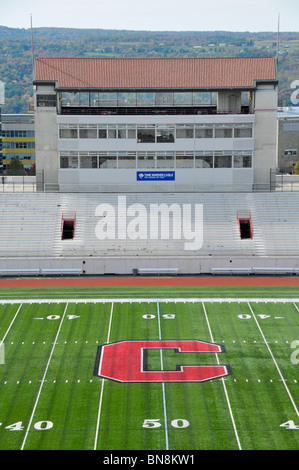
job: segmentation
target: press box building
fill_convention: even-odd
[[[38,174],[43,173],[44,190],[101,192],[198,191],[246,191],[269,189],[270,169],[276,167],[277,153],[277,86],[275,58],[270,57],[249,58],[127,58],[123,59],[105,58],[37,58],[34,85],[35,112],[36,168]]]

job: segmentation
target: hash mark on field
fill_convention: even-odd
[[[293,406],[294,410],[296,413],[297,417],[299,417],[299,412],[296,405],[294,400],[286,383],[286,379],[283,376],[275,358],[272,352],[264,334],[261,327],[251,306],[249,301],[247,301],[247,304],[249,308],[257,326],[270,355],[279,375],[281,380],[284,385],[286,391]]]
[[[239,450],[242,450],[241,444],[235,422],[227,390],[224,377],[223,377],[219,380],[221,380],[223,387],[228,407],[235,435]],[[212,342],[215,342],[214,341],[206,309],[204,301],[202,301],[202,305],[204,313],[210,336]],[[219,360],[217,352],[216,355],[217,362],[219,365]]]
[[[37,406],[41,393],[43,385],[45,381],[48,370],[54,351],[55,346],[57,342],[59,334],[61,329],[62,323],[66,315],[66,312],[68,307],[68,303],[67,302],[60,322],[59,326],[51,352],[47,363],[41,383],[37,396],[36,400],[34,404],[31,416],[28,424],[22,444],[21,449],[22,450],[24,449],[25,445],[32,422]]]

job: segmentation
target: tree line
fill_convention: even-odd
[[[276,56],[277,50],[277,32],[259,32],[258,33],[217,31],[213,32],[176,32],[169,31],[163,32],[90,29],[52,28],[35,28],[33,32],[33,45],[34,57],[210,57],[218,57],[231,56],[237,57],[256,56]],[[5,82],[5,103],[2,107],[2,113],[26,113],[33,94],[32,46],[30,29],[17,29],[0,26],[0,80]],[[294,32],[283,33],[280,38],[280,50],[278,66],[279,92],[279,105],[290,105],[291,90],[290,85],[293,80],[299,79],[298,72],[299,46],[299,33]]]

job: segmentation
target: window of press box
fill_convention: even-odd
[[[251,168],[252,166],[252,155],[234,154],[234,168]]]
[[[173,152],[157,152],[157,167],[158,169],[163,168],[168,168],[166,169],[173,168],[174,168],[175,157]]]
[[[215,127],[215,138],[232,138],[232,133],[233,127],[232,125],[228,125],[224,124],[224,125],[219,124],[221,125],[216,124]]]
[[[100,153],[99,160],[99,168],[102,169],[116,169],[117,167],[117,158],[116,154],[111,154],[107,153],[107,154]]]
[[[81,169],[85,169],[98,168],[97,157],[96,155],[94,156],[84,155],[80,154],[80,167]]]
[[[71,127],[72,126],[67,126],[63,127],[63,125],[60,125],[59,133],[59,137],[62,138],[72,138],[77,139],[78,137],[78,131],[77,126]]]
[[[174,105],[177,106],[192,106],[192,92],[174,92]]]
[[[153,152],[138,152],[137,155],[137,167],[140,169],[154,169],[156,165],[155,163],[156,161],[155,153]]]
[[[140,107],[153,107],[155,104],[155,93],[151,92],[139,92],[141,93],[137,93],[137,106]]]
[[[126,106],[132,107],[136,107],[136,93],[120,93],[119,91],[118,96],[118,106],[123,107],[128,107]]]
[[[99,92],[68,92],[61,92],[60,101],[63,107],[137,107],[171,106],[216,106],[216,92],[170,92],[166,91],[154,92]]]
[[[77,169],[78,167],[78,156],[61,156],[60,159],[60,168],[65,169]]]
[[[150,142],[154,143],[155,141],[155,126],[150,126],[152,127],[143,126],[145,127],[140,126],[137,130],[137,142],[140,143]]]
[[[250,124],[235,124],[234,127],[234,137],[237,138],[251,138],[253,134],[252,125]]]
[[[121,169],[135,169],[136,167],[136,155],[125,155],[120,152],[118,155],[118,168]]]
[[[183,153],[177,152],[176,157],[176,168],[193,168],[194,166],[194,155],[193,153],[187,154],[189,153]]]
[[[226,155],[215,152],[214,161],[214,167],[217,168],[232,168],[232,155]]]
[[[178,124],[176,128],[176,138],[193,138],[194,136],[194,127],[193,125],[185,124],[187,125],[182,124],[180,125]]]
[[[195,138],[213,138],[213,125],[195,125]]]
[[[60,153],[60,168],[63,169],[126,169],[135,169],[137,164],[137,169],[166,169],[175,168],[180,169],[189,168],[198,168],[202,169],[215,168],[226,168],[245,169],[252,168],[253,153],[249,151],[180,151],[174,152],[170,151],[148,152],[99,152],[95,151],[83,152],[68,151]],[[15,154],[10,154],[11,158]]]
[[[193,106],[216,106],[217,100],[217,93],[215,92],[193,92]]]
[[[122,139],[136,139],[136,126],[134,125],[127,125],[123,124],[125,125],[109,125],[99,126],[98,131],[98,138],[101,139],[117,139],[115,138]]]
[[[79,138],[91,138],[96,139],[97,137],[97,126],[95,125],[92,125],[88,126],[79,126]]]
[[[45,95],[37,94],[37,106],[40,107],[56,107],[56,94],[54,95]]]
[[[195,154],[195,167],[197,168],[201,168],[206,169],[213,168],[213,152],[199,152]]]
[[[158,124],[157,129],[157,142],[160,143],[165,143],[174,142],[174,136],[175,130],[174,126],[159,126]]]

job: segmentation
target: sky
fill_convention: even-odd
[[[167,31],[247,31],[251,32],[270,31],[277,31],[279,15],[280,31],[299,31],[299,0],[151,0],[147,1],[139,0],[0,0],[0,25],[17,28],[30,28],[32,15],[33,27],[56,27],[128,30]]]

